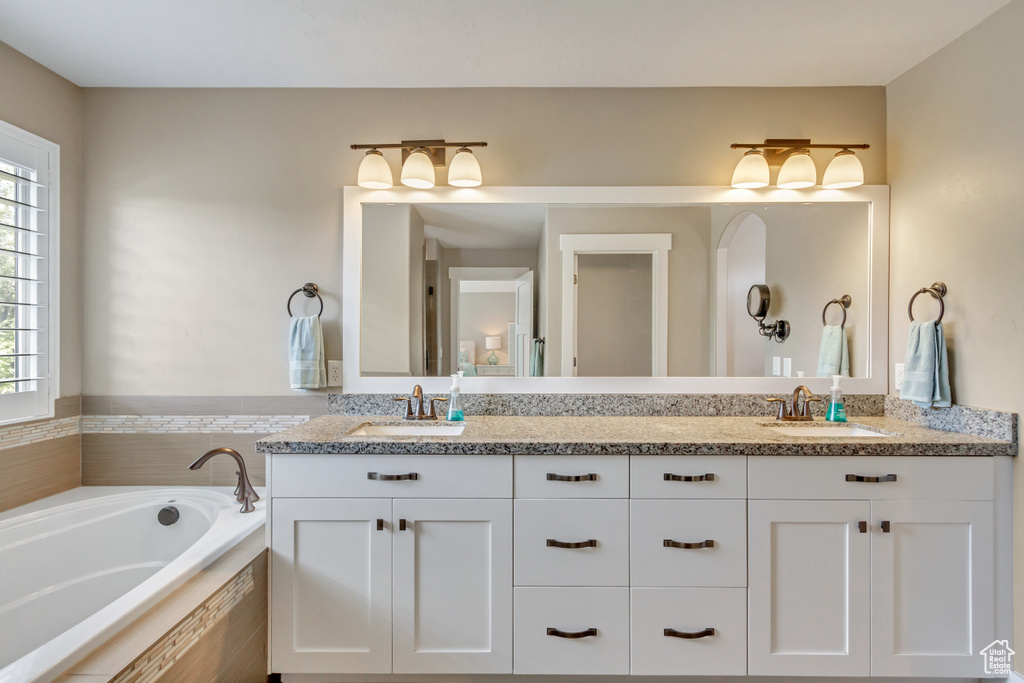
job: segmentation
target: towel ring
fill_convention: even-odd
[[[838,299],[834,299],[828,302],[823,309],[822,318],[823,326],[827,325],[826,318],[826,313],[829,306],[833,304],[840,304],[843,315],[843,318],[840,326],[844,328],[847,318],[847,308],[851,305],[852,301],[851,296],[847,294]]]
[[[314,283],[306,283],[300,288],[294,291],[290,296],[287,303],[287,310],[290,317],[292,316],[290,305],[291,301],[295,295],[301,292],[308,298],[317,297],[320,302],[320,310],[317,314],[317,318],[322,314],[324,307],[324,303],[322,298],[318,292],[318,286]]]
[[[920,289],[913,294],[908,305],[908,315],[911,322],[915,322],[912,310],[914,302],[918,295],[925,293],[929,294],[940,303],[940,311],[935,323],[937,324],[941,323],[944,313],[944,302],[943,298],[947,291],[946,285],[940,281],[934,283],[929,287]]]

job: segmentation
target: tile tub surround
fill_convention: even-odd
[[[1001,440],[1018,442],[1018,416],[1014,413],[1009,413],[957,405],[946,408],[923,409],[894,395],[889,395],[885,397],[884,407],[886,416],[916,423],[932,429],[969,434]]]
[[[382,416],[319,416],[308,423],[259,440],[256,449],[274,453],[448,454],[539,454],[584,455],[618,454],[643,455],[916,455],[1016,455],[1017,442],[935,430],[913,423],[889,417],[854,418],[849,425],[861,425],[897,435],[882,438],[788,437],[772,430],[773,420],[763,417],[676,417],[564,416],[560,417],[478,416],[467,417],[463,435],[447,437],[352,437],[346,433],[367,422],[400,423],[394,415]],[[818,426],[830,424],[819,421]]]
[[[462,393],[461,398],[466,415],[489,416],[658,416],[662,417],[685,416],[753,416],[774,417],[777,411],[765,399],[778,394],[472,394]],[[399,415],[400,405],[394,403],[394,394],[329,394],[328,399],[328,415]],[[884,396],[880,394],[851,394],[844,397],[847,414],[853,417],[884,415]],[[821,418],[825,416],[827,397],[818,396],[824,400],[813,405],[815,416]]]

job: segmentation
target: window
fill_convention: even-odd
[[[0,121],[0,424],[52,416],[57,374],[58,223],[59,146]]]

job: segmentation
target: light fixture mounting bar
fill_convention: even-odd
[[[868,149],[870,144],[812,144],[810,139],[767,139],[762,143],[731,143],[731,149],[764,149],[764,157],[770,166],[779,166],[798,149]]]
[[[365,149],[402,149],[402,164],[414,149],[421,148],[426,152],[435,167],[444,167],[446,163],[445,149],[451,147],[459,148],[466,147],[486,147],[489,143],[483,141],[465,142],[448,142],[442,139],[435,140],[404,140],[400,143],[370,144],[353,144],[349,147],[354,150]]]

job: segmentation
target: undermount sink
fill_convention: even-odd
[[[419,436],[457,436],[462,434],[465,428],[464,424],[459,425],[441,424],[412,424],[384,425],[364,424],[348,432],[348,436],[369,436],[373,437],[394,436],[404,436],[408,437]]]
[[[765,425],[778,435],[813,438],[829,437],[882,438],[892,437],[896,435],[881,432],[861,426],[853,425],[845,425],[827,426],[823,425],[807,426],[787,426]]]

